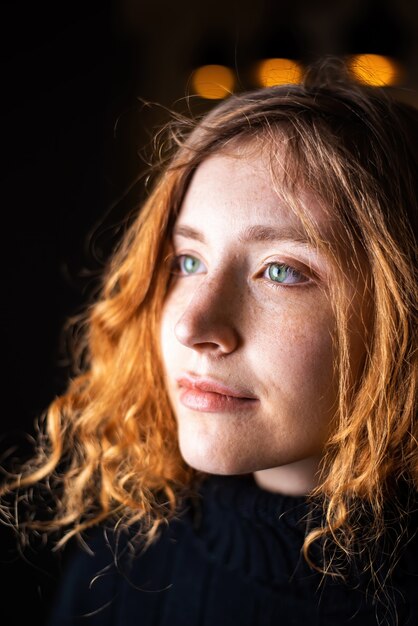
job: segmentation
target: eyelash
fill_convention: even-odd
[[[282,262],[276,261],[271,261],[263,266],[263,276],[270,266],[280,266],[285,268],[290,271],[291,274],[296,274],[303,278],[304,280],[294,283],[281,283],[266,279],[265,281],[268,286],[274,288],[287,288],[291,285],[297,284],[295,285],[310,283],[310,279],[300,271],[294,267]],[[172,258],[170,270],[172,274],[182,277],[197,275],[199,274],[191,274],[183,273],[179,270],[181,259],[186,258],[191,258],[196,260],[201,263],[198,258],[188,254],[181,254],[173,256]]]

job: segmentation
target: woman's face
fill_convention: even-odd
[[[194,468],[213,474],[240,474],[253,472],[258,483],[271,490],[297,494],[307,492],[315,483],[314,474],[328,435],[337,400],[337,382],[333,373],[333,335],[335,321],[329,297],[332,268],[328,259],[306,241],[301,222],[274,192],[266,154],[217,155],[204,161],[197,169],[185,196],[173,232],[174,260],[172,281],[163,309],[161,328],[161,346],[166,384],[178,425],[179,446],[184,460]],[[330,219],[316,198],[305,191],[311,213],[325,237],[332,237]],[[361,341],[355,339],[353,345],[353,367],[359,366],[363,353]],[[357,293],[351,293],[352,307],[359,310],[362,301]],[[361,337],[357,327],[352,336]],[[351,323],[355,326],[358,310]]]

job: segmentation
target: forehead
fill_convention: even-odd
[[[270,225],[278,224],[291,226],[305,232],[311,227],[323,234],[330,236],[335,227],[333,214],[314,191],[304,187],[302,181],[289,184],[289,152],[279,143],[267,148],[247,143],[212,155],[206,159],[198,166],[186,191],[179,213],[177,222],[185,222],[192,220],[199,223],[202,228],[228,223],[232,226],[255,221]]]

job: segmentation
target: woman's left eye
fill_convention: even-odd
[[[309,279],[303,274],[291,266],[281,263],[276,262],[270,263],[265,267],[264,276],[269,279],[272,283],[276,283],[277,285],[272,284],[272,286],[295,284],[309,282]]]

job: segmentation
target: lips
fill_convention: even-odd
[[[231,397],[256,400],[257,397],[247,391],[229,387],[219,382],[207,377],[201,378],[188,375],[184,375],[176,379],[179,387],[185,387],[191,389],[199,390],[205,392],[211,392]]]
[[[232,388],[210,378],[201,378],[189,375],[184,375],[176,379],[179,387],[182,391],[180,398],[181,403],[188,408],[198,411],[207,412],[235,412],[253,408],[254,404],[258,402],[258,398],[246,390],[237,388]]]

